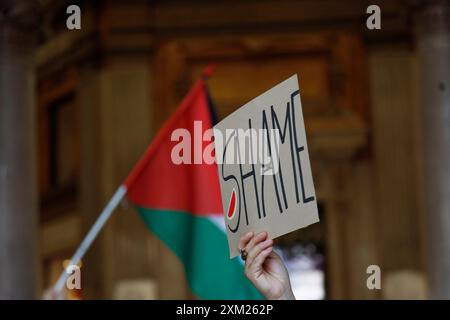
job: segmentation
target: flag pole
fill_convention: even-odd
[[[153,142],[150,148],[148,148],[138,163],[133,169],[124,182],[117,190],[106,206],[100,214],[96,221],[87,234],[77,249],[69,262],[68,266],[75,265],[82,259],[89,248],[113,212],[125,195],[127,191],[127,187],[130,186],[142,169],[142,167],[146,160],[152,153],[154,149],[155,142]],[[61,292],[69,276],[68,268],[64,269],[54,287],[54,290],[57,294]],[[202,80],[204,81],[214,73],[217,64],[210,64],[202,73]],[[182,101],[182,106],[187,104],[189,95]],[[169,124],[166,122],[166,128],[169,128]],[[160,131],[159,137],[162,136]],[[164,130],[164,128],[160,130]]]
[[[113,212],[125,195],[127,191],[126,185],[121,185],[116,191],[115,193],[103,210],[77,249],[72,257],[68,266],[72,265],[76,265],[83,257]],[[54,287],[54,289],[57,293],[61,292],[69,276],[66,268],[61,274],[57,282]]]

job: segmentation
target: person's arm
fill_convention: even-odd
[[[239,250],[244,249],[246,254],[245,265],[245,275],[265,298],[272,300],[296,300],[292,291],[290,283],[289,275],[285,266],[281,259],[273,250],[273,240],[269,239],[266,231],[255,235],[251,232],[243,236],[239,242]]]

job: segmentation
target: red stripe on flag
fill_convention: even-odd
[[[204,163],[200,164],[174,164],[171,158],[172,147],[180,142],[170,140],[173,130],[181,128],[189,130],[191,137],[191,148],[194,144],[194,138],[202,139],[204,131],[212,127],[211,115],[209,109],[204,79],[200,79],[189,92],[173,116],[166,122],[142,157],[126,179],[124,183],[128,190],[127,194],[129,199],[137,205],[145,208],[177,210],[200,215],[205,215],[222,212],[220,189],[216,164],[209,165]],[[198,137],[194,137],[194,121],[201,121],[202,125],[202,137]],[[211,142],[202,142],[203,148]],[[191,154],[193,159],[193,147]]]

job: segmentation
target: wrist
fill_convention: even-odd
[[[289,287],[282,296],[277,299],[278,300],[296,300],[296,299],[291,288]]]

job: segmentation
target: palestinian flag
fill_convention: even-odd
[[[185,129],[190,133],[192,150],[194,150],[194,121],[201,121],[201,132],[195,132],[195,139],[200,139],[203,135],[204,131],[212,127],[212,111],[205,81],[201,78],[186,96],[173,116],[168,120],[124,183],[128,199],[132,202],[150,230],[163,241],[168,248],[173,251],[183,264],[189,286],[194,294],[201,299],[262,299],[262,297],[244,275],[242,261],[238,259],[230,260],[222,209],[220,189],[216,164],[183,164],[174,164],[171,158],[172,148],[180,141],[171,141],[172,132],[177,129]],[[201,147],[205,148],[211,142],[202,142]]]

